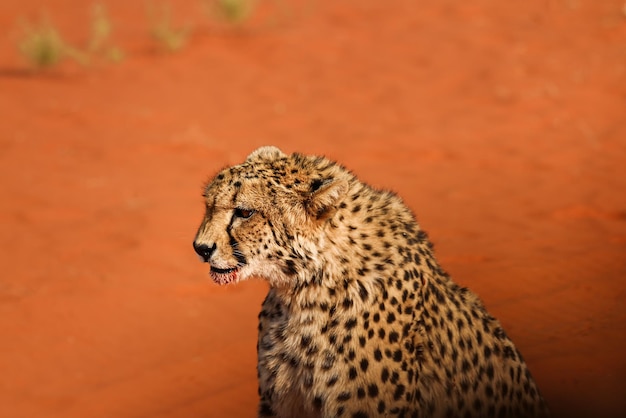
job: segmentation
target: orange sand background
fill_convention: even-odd
[[[322,153],[343,163],[371,185],[397,190],[435,241],[438,258],[456,281],[476,291],[519,346],[555,416],[626,417],[626,19],[623,0],[463,1],[284,0],[278,19],[252,21],[242,30],[215,30],[195,0],[171,2],[175,20],[196,28],[188,45],[174,55],[161,53],[151,46],[143,1],[105,0],[115,30],[114,42],[125,50],[126,58],[117,65],[99,61],[85,68],[68,62],[46,73],[31,75],[15,51],[19,19],[36,17],[44,9],[71,42],[86,42],[90,3],[76,0],[3,0],[0,4],[0,298],[0,418],[253,417],[256,412],[256,316],[267,286],[258,280],[222,288],[213,284],[190,246],[203,211],[200,194],[203,183],[221,167],[242,161],[257,145],[274,144],[289,152]]]

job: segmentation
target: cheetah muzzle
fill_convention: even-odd
[[[340,417],[547,417],[548,410],[522,357],[497,320],[488,313],[477,295],[453,282],[436,261],[430,241],[402,200],[393,193],[372,189],[340,165],[325,158],[298,154],[287,155],[274,147],[263,147],[250,154],[244,163],[221,170],[204,188],[205,215],[193,243],[202,261],[209,263],[212,280],[222,286],[257,276],[271,285],[259,314],[258,341],[259,417]]]

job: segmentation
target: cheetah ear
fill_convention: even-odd
[[[286,157],[286,155],[278,148],[274,146],[264,146],[259,148],[254,151],[247,157],[246,162],[251,162],[263,160],[274,160]]]
[[[308,214],[318,220],[327,219],[335,211],[340,200],[348,192],[348,183],[346,179],[342,178],[331,178],[317,178],[312,180],[310,184],[310,191],[305,203],[305,208]]]

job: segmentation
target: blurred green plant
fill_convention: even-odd
[[[91,54],[105,55],[103,56],[112,61],[121,61],[124,57],[124,53],[119,47],[112,45],[110,41],[113,30],[113,26],[109,18],[106,10],[103,4],[98,3],[93,6],[92,12],[91,29],[91,33],[87,47],[87,51]]]
[[[65,42],[56,27],[50,23],[49,19],[43,18],[38,22],[34,22],[22,21],[22,34],[18,44],[18,49],[21,54],[33,68],[39,70],[53,67],[66,58],[70,58],[82,64],[87,63],[87,58],[85,54]]]
[[[249,19],[255,11],[257,0],[204,0],[205,6],[210,17],[222,22],[235,25],[241,24]]]
[[[187,42],[191,31],[189,27],[175,27],[172,23],[170,4],[162,3],[157,7],[154,3],[148,3],[148,16],[150,24],[150,33],[153,39],[159,46],[163,50],[170,52],[174,52],[180,50]]]

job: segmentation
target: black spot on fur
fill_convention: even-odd
[[[297,274],[297,271],[296,266],[293,260],[289,259],[287,259],[284,266],[282,266],[282,271],[287,275],[292,276]]]
[[[349,318],[345,323],[345,328],[346,330],[350,330],[354,328],[355,327],[357,323],[357,319],[355,318]]]
[[[313,401],[313,405],[316,410],[321,410],[323,402],[321,398],[322,397],[316,396]]]
[[[386,409],[386,405],[385,405],[384,401],[381,400],[378,405],[377,408],[377,410],[379,414],[383,414],[384,413]]]
[[[357,280],[356,282],[359,288],[359,295],[362,301],[367,301],[369,293],[368,291],[362,283],[361,281]]]
[[[369,364],[368,360],[364,358],[360,361],[360,367],[363,372],[366,372],[368,368]]]
[[[346,391],[341,393],[340,393],[337,398],[338,401],[343,402],[344,402],[350,399],[351,397],[351,393]]]
[[[403,395],[405,391],[405,386],[401,384],[399,385],[397,385],[393,395],[394,399],[395,400],[399,400]]]

